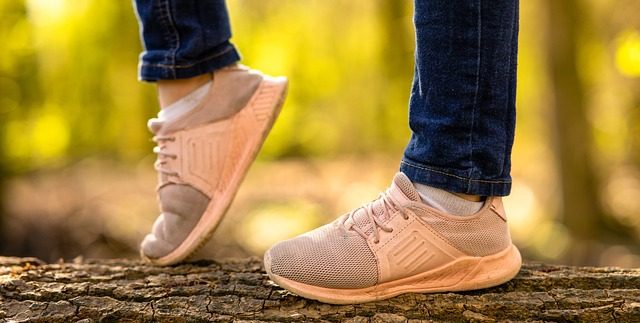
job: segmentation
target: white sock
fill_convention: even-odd
[[[467,200],[447,191],[422,184],[414,183],[415,186],[423,202],[434,208],[447,213],[460,216],[472,215],[480,210],[484,206],[484,201],[475,202]]]
[[[204,98],[208,92],[211,85],[212,81],[209,81],[192,92],[165,108],[161,110],[158,114],[158,121],[165,122],[169,123],[175,120],[188,113],[196,107]]]

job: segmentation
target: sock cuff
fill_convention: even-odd
[[[415,183],[414,185],[424,203],[425,203],[441,211],[455,215],[461,215],[461,216],[474,214],[480,210],[484,204],[484,201],[475,202],[473,201],[469,201],[450,192],[437,188],[418,183]]]
[[[177,101],[173,103],[167,107],[161,110],[158,114],[158,119],[163,122],[170,122],[177,119],[182,116],[188,113],[196,107],[204,98],[208,92],[211,86],[212,82],[211,80],[206,83]]]

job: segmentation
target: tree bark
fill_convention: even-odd
[[[417,322],[434,320],[487,322],[508,320],[529,321],[640,322],[640,269],[596,268],[526,264],[514,280],[498,287],[470,292],[430,294],[406,294],[388,300],[356,305],[330,305],[301,298],[274,285],[267,277],[258,258],[223,262],[202,261],[170,267],[157,267],[130,260],[94,260],[71,263],[45,264],[37,259],[0,258],[0,321],[19,322],[66,322],[82,320],[86,322],[197,322],[220,321],[323,322],[334,321],[357,322]]]

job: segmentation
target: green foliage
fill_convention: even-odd
[[[1,51],[6,54],[0,67],[0,80],[3,101],[0,111],[3,115],[2,146],[8,160],[8,167],[11,172],[22,172],[44,167],[54,167],[90,154],[97,154],[123,159],[139,159],[149,148],[148,137],[144,128],[146,118],[154,111],[152,89],[136,83],[136,58],[140,48],[137,36],[137,26],[129,3],[117,1],[96,1],[78,2],[62,1],[3,1],[0,19],[3,24],[0,33],[5,41]]]
[[[137,82],[137,56],[140,51],[137,24],[130,3],[118,1],[101,1],[35,0],[26,2],[3,0],[1,17],[2,53],[9,53],[0,66],[2,101],[0,111],[3,115],[2,142],[11,172],[22,172],[47,167],[56,167],[89,155],[95,155],[122,160],[137,160],[151,152],[145,121],[157,111],[153,86]],[[329,6],[326,2],[232,1],[230,5],[236,42],[244,57],[243,63],[273,74],[287,75],[291,80],[291,90],[284,112],[265,147],[262,158],[278,158],[286,156],[330,156],[346,152],[355,153],[399,151],[408,138],[407,105],[413,61],[413,45],[411,23],[411,7],[404,2],[339,1]]]
[[[90,155],[95,155],[127,161],[137,160],[149,153],[150,145],[144,121],[156,112],[153,86],[136,82],[137,56],[141,49],[138,37],[138,27],[130,3],[121,1],[21,0],[0,0],[0,52],[4,53],[0,65],[0,114],[2,118],[1,144],[10,170],[18,172],[59,165]],[[410,133],[407,126],[407,104],[413,68],[413,37],[411,3],[404,1],[316,1],[236,0],[229,3],[236,43],[243,54],[243,63],[273,74],[286,75],[291,79],[291,90],[284,111],[262,153],[261,158],[279,158],[287,156],[333,156],[345,153],[400,152]],[[542,44],[535,31],[539,29],[536,17],[542,15],[538,5],[524,3],[523,7],[519,88],[519,113],[528,117],[519,119],[523,137],[535,139],[529,132],[541,126],[528,116],[535,115],[544,102],[542,61],[538,52]],[[632,27],[618,27],[610,40],[594,34],[581,43],[585,59],[580,62],[585,79],[602,78],[603,63],[615,61],[611,72],[635,78],[640,65],[638,58],[638,31]],[[625,101],[609,98],[617,106],[605,118],[611,131],[622,128],[625,113],[636,98],[628,97]],[[624,132],[611,139],[606,133],[595,132],[608,142],[624,142]],[[618,156],[625,154],[623,145],[614,145]],[[523,145],[538,145],[527,140]],[[605,92],[615,91],[602,85]]]
[[[150,135],[145,126],[146,120],[158,112],[154,86],[137,82],[137,58],[141,50],[137,24],[130,1],[66,0],[0,0],[0,191],[7,175],[21,175],[42,169],[58,169],[92,155],[129,167],[151,155]],[[345,155],[359,155],[353,160],[368,161],[371,155],[392,156],[397,161],[409,136],[407,110],[414,60],[414,43],[411,1],[375,0],[228,0],[235,42],[243,56],[243,63],[274,75],[286,75],[290,80],[290,93],[283,111],[259,158],[273,160],[293,157],[334,159]],[[584,118],[577,118],[592,137],[588,144],[599,184],[594,185],[606,213],[636,228],[640,228],[638,197],[640,192],[640,25],[637,18],[640,6],[637,0],[575,1],[563,5],[571,7],[580,4],[579,21],[571,20],[577,28],[575,65],[583,91]],[[552,121],[558,110],[549,109],[553,96],[549,63],[544,57],[562,32],[548,29],[548,2],[521,1],[521,24],[518,84],[518,123],[513,158],[514,190],[506,203],[511,215],[511,225],[518,244],[540,259],[557,259],[566,251],[571,240],[568,228],[553,216],[568,197],[558,194],[567,178],[558,168],[557,133]],[[151,161],[145,159],[144,165],[151,170]]]

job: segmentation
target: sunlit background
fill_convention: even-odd
[[[128,1],[68,0],[0,0],[0,255],[36,256],[49,261],[86,257],[137,257],[137,246],[157,215],[152,147],[145,121],[157,112],[154,86],[137,82],[138,28],[131,5]],[[304,232],[372,199],[389,184],[408,138],[407,103],[412,76],[414,43],[411,1],[375,0],[229,0],[235,44],[241,49],[244,64],[290,79],[290,93],[281,116],[215,237],[196,257],[226,258],[259,255],[276,241]],[[506,201],[513,238],[528,260],[585,265],[640,267],[640,4],[637,0],[522,1],[518,81],[518,120],[513,159],[514,189]]]

